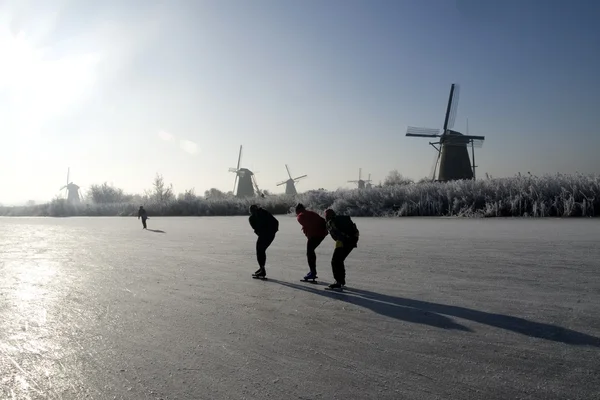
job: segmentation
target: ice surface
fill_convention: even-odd
[[[294,218],[280,216],[281,230],[268,253],[268,282],[250,278],[257,267],[254,251],[255,238],[245,217],[151,218],[149,228],[166,232],[143,231],[137,218],[0,219],[0,398],[183,399],[593,399],[600,395],[599,357],[600,353],[600,225],[597,219],[559,220],[469,220],[436,218],[356,219],[362,239],[347,261],[347,293],[336,293],[298,280],[306,273],[305,240]],[[324,284],[332,281],[329,261],[334,242],[328,237],[318,250],[318,273]]]

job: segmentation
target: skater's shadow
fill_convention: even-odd
[[[409,307],[435,313],[464,319],[506,330],[532,337],[573,345],[584,345],[600,347],[600,338],[559,326],[545,323],[528,320],[523,318],[500,314],[490,313],[463,307],[442,304],[411,299],[391,296],[381,294],[364,290],[351,288],[347,291],[367,299],[374,299],[395,304],[404,307]]]
[[[147,229],[146,229],[147,231],[157,233],[163,233],[163,234],[167,232],[161,230]]]
[[[275,281],[283,285],[343,301],[370,309],[383,315],[412,322],[421,323],[444,328],[471,331],[471,329],[458,324],[447,317],[455,317],[506,330],[528,336],[573,345],[584,345],[600,347],[600,338],[559,326],[501,314],[490,313],[462,307],[392,296],[354,288],[345,288],[343,293],[333,292],[325,292],[322,288],[314,288],[286,282]]]
[[[314,287],[282,281],[270,278],[269,281],[275,282],[285,286],[330,298],[335,299],[366,308],[384,316],[401,320],[413,323],[428,325],[439,328],[466,331],[471,331],[471,329],[455,322],[450,318],[436,313],[417,308],[401,306],[392,302],[373,299],[358,295],[349,292],[325,291],[321,282]]]

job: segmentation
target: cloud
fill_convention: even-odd
[[[198,148],[197,144],[191,141],[187,140],[180,140],[180,147],[185,151],[190,154],[195,154],[198,152]]]
[[[198,145],[194,142],[190,140],[186,139],[178,139],[180,148],[187,153],[192,155],[197,154],[199,150]],[[164,141],[171,142],[178,138],[176,136],[164,130],[160,130],[158,133],[158,137]]]
[[[173,135],[165,131],[161,130],[162,131],[159,131],[158,135],[162,140],[169,141],[173,140]]]

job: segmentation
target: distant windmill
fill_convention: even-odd
[[[66,198],[68,203],[73,204],[77,204],[81,202],[81,196],[79,192],[80,187],[72,182],[69,182],[70,168],[68,168],[67,177],[67,184],[60,189],[61,191],[65,189]]]
[[[254,197],[255,195],[261,193],[256,182],[253,172],[246,168],[240,168],[242,153],[242,145],[240,148],[237,166],[236,168],[229,168],[229,172],[233,172],[237,174],[234,181],[234,188],[233,188],[236,197]],[[236,184],[237,186],[237,192],[236,189]]]
[[[362,170],[363,169],[359,168],[359,178],[358,180],[348,181],[350,183],[357,183],[359,189],[363,189],[365,188],[365,184],[368,183],[370,184],[371,180],[370,179],[370,175],[368,180],[362,180]]]
[[[281,185],[286,184],[285,194],[290,195],[296,195],[297,193],[296,186],[295,188],[295,183],[301,179],[307,177],[307,175],[304,175],[294,178],[293,179],[291,173],[287,164],[286,163],[286,168],[289,178],[288,180],[278,183],[277,186]]]
[[[444,181],[466,179],[475,179],[475,164],[474,147],[481,147],[485,137],[479,136],[465,135],[457,131],[452,130],[456,116],[458,99],[458,85],[452,83],[442,133],[439,129],[408,127],[406,136],[415,137],[439,138],[439,142],[430,142],[428,143],[438,151],[434,163],[432,178],[434,181],[438,164],[439,162],[439,174],[437,180]],[[472,154],[472,165],[469,157],[467,145],[471,144]],[[439,148],[434,145],[440,145]]]

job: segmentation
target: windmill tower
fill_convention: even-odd
[[[362,177],[362,170],[363,169],[359,168],[359,178],[358,180],[348,181],[350,183],[357,183],[359,189],[364,189],[367,183],[370,184],[371,182],[370,177],[370,175],[368,180],[363,180]]]
[[[437,153],[433,169],[432,179],[435,180],[436,171],[439,163],[439,172],[437,180],[444,181],[466,179],[475,179],[474,147],[481,147],[485,137],[479,136],[465,135],[452,129],[456,116],[458,100],[458,85],[452,83],[442,132],[440,134],[440,129],[408,127],[406,136],[413,137],[440,138],[438,142],[429,142],[430,145],[436,149]],[[471,145],[473,162],[469,158],[467,145]]]
[[[252,197],[260,193],[255,177],[253,172],[246,168],[240,168],[242,153],[242,145],[240,148],[237,166],[236,168],[229,168],[229,172],[233,172],[237,174],[234,181],[234,188],[233,188],[236,197]],[[236,184],[237,186],[237,192],[236,189]]]
[[[77,185],[69,181],[70,168],[68,168],[67,177],[67,184],[60,189],[61,191],[65,188],[65,193],[67,202],[71,204],[79,204],[81,201],[81,196],[79,192],[80,187]]]
[[[285,194],[288,195],[296,195],[297,191],[295,187],[295,183],[301,179],[307,177],[307,175],[304,175],[294,178],[293,179],[291,173],[287,164],[286,165],[286,169],[289,177],[290,178],[277,184],[277,187],[281,185],[286,184]]]

